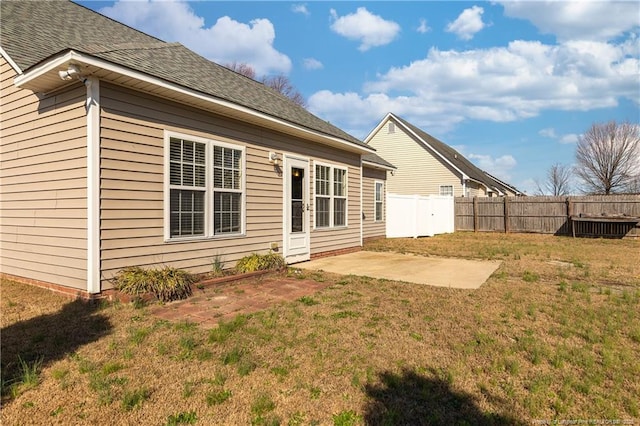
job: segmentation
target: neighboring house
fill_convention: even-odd
[[[500,195],[507,196],[523,196],[527,195],[520,191],[515,187],[501,180],[485,171],[482,172],[489,178],[489,183],[494,184],[492,185],[500,191]]]
[[[364,236],[379,236],[385,214],[375,215],[377,181],[384,192],[386,172],[392,168],[366,144],[319,118],[264,85],[211,62],[179,44],[163,42],[69,1],[19,2],[0,2],[0,269],[1,273],[79,295],[95,294],[111,287],[110,278],[124,267],[169,265],[200,273],[210,270],[213,259],[220,256],[229,268],[241,257],[254,252],[279,251],[289,263],[360,248]]]
[[[376,150],[378,154],[396,166],[397,170],[387,180],[387,192],[392,194],[421,195],[481,196],[523,195],[511,186],[482,171],[454,149],[394,114],[390,112],[372,131],[364,141]]]

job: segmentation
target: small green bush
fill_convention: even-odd
[[[166,266],[160,269],[144,269],[137,267],[128,267],[118,272],[112,281],[117,289],[123,293],[135,296],[140,296],[146,293],[152,293],[159,301],[166,302],[181,299],[185,299],[191,295],[191,286],[195,281],[194,277],[186,271],[179,269]]]
[[[244,257],[237,262],[236,269],[239,273],[244,273],[265,270],[280,270],[286,268],[286,263],[283,257],[279,254],[271,252],[267,254],[262,254],[254,253]]]

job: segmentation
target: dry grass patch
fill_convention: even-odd
[[[439,256],[457,254],[464,257],[501,259],[504,265],[477,291],[439,288],[351,276],[296,272],[332,284],[318,293],[250,315],[240,316],[210,332],[190,323],[160,321],[148,313],[148,307],[116,304],[96,308],[62,299],[51,293],[8,281],[2,281],[2,373],[5,380],[22,380],[18,360],[42,360],[35,385],[13,393],[3,388],[2,424],[17,424],[27,418],[35,424],[303,424],[525,424],[537,419],[630,419],[640,417],[637,396],[640,392],[640,272],[635,253],[640,253],[639,241],[586,240],[530,235],[458,234],[425,239],[375,242],[371,247]]]

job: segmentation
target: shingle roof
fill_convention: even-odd
[[[265,85],[234,72],[195,53],[178,43],[168,43],[143,33],[70,1],[63,0],[43,1],[14,1],[2,0],[0,4],[0,44],[10,57],[24,72],[54,55],[69,50],[81,52],[217,98],[225,100],[332,137],[336,137],[359,146],[366,147],[363,142],[316,116]]]
[[[362,154],[362,160],[371,163],[382,166],[386,168],[389,168],[396,169],[396,167],[376,154],[370,153],[366,154]]]
[[[395,119],[416,134],[417,136],[428,144],[457,168],[470,178],[479,182],[485,183],[485,177],[483,172],[469,161],[464,156],[448,145],[444,143],[403,119],[396,115],[392,115]]]
[[[509,191],[514,193],[517,195],[523,195],[523,193],[515,187],[501,180],[485,171],[482,172],[488,177],[488,178],[492,180],[497,187],[503,192]]]
[[[472,163],[465,157],[453,148],[444,143],[403,119],[392,113],[393,118],[416,134],[421,139],[428,144],[454,166],[471,179],[485,185],[491,189],[498,189],[503,192],[503,188],[491,177],[487,176],[487,174]]]

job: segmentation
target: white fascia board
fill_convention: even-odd
[[[0,54],[9,64],[18,74],[21,74],[22,72],[21,68],[17,65],[4,49],[0,46]]]
[[[398,168],[387,166],[372,162],[364,160],[362,160],[362,164],[365,166],[377,169],[380,169],[388,171],[393,171],[397,169]]]
[[[329,135],[294,124],[228,101],[187,88],[183,86],[160,79],[135,70],[84,54],[73,51],[68,52],[41,65],[16,78],[13,83],[18,87],[69,62],[76,62],[113,72],[185,95],[264,120],[273,123],[280,127],[305,133],[311,136],[320,138],[342,147],[346,150],[361,153],[372,153],[376,151],[371,148],[353,144],[343,139]]]
[[[483,182],[469,177],[465,175],[465,179],[476,183],[480,185],[485,187],[489,192],[494,192],[494,188],[489,187],[487,184]]]
[[[15,86],[20,87],[25,84],[40,77],[45,74],[50,72],[66,64],[73,59],[73,51],[68,52],[68,53],[55,57],[48,61],[37,66],[23,74],[17,76],[14,80]]]
[[[368,144],[371,138],[380,130],[393,114],[391,113],[387,113],[387,114],[378,124],[367,136],[364,140],[364,144]]]

